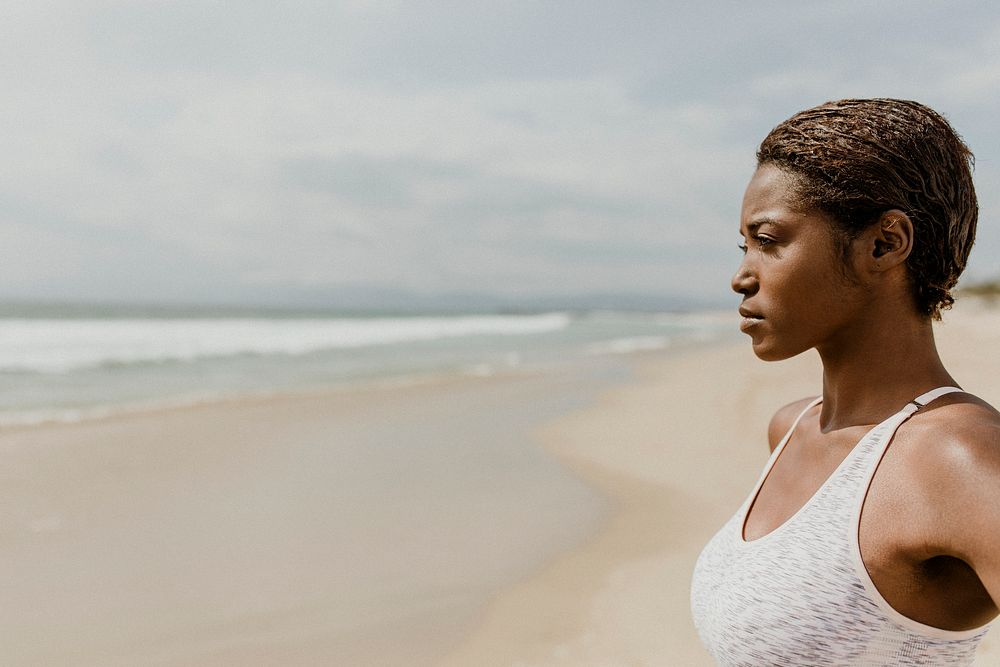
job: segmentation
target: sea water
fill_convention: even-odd
[[[704,314],[618,312],[377,316],[303,315],[261,310],[223,316],[204,310],[179,316],[167,311],[89,310],[78,306],[27,317],[24,312],[0,314],[0,426],[78,420],[137,409],[204,402],[247,395],[304,391],[369,382],[414,382],[449,375],[485,375],[565,364],[584,356],[625,354],[641,350],[655,350],[733,334],[731,319]]]

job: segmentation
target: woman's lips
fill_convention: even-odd
[[[763,321],[764,318],[755,314],[741,310],[740,311],[741,316],[740,327],[740,331],[746,331]]]

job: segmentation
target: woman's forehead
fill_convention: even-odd
[[[777,166],[764,164],[757,169],[747,187],[743,201],[740,223],[741,233],[750,234],[762,227],[782,229],[793,229],[801,225],[819,220],[831,222],[829,216],[820,210],[803,205],[799,196],[795,177]]]
[[[793,178],[788,173],[776,166],[769,164],[763,164],[755,171],[746,189],[744,197],[744,204],[750,203],[754,204],[768,202],[773,203],[794,201],[795,183]]]
[[[749,227],[758,226],[765,222],[779,223],[795,212],[795,192],[792,181],[782,170],[769,165],[763,165],[755,173],[747,187],[744,195],[741,216],[741,225]]]

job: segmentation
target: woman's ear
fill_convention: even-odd
[[[865,235],[868,239],[868,244],[872,268],[876,271],[884,271],[904,263],[912,250],[913,245],[914,231],[912,222],[907,214],[897,209],[885,211],[869,229],[869,233]]]

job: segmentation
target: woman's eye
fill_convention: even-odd
[[[762,248],[770,245],[774,243],[774,240],[770,238],[761,236],[752,236],[751,239],[753,244],[758,248]],[[744,243],[739,243],[738,248],[745,254],[748,250],[748,244]]]

